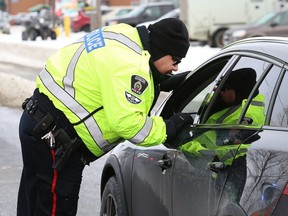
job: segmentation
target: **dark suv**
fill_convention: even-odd
[[[137,146],[127,141],[117,146],[109,156],[104,166],[101,181],[101,190],[102,202],[100,215],[137,216],[155,215],[160,216],[220,216],[229,215],[238,216],[265,215],[282,216],[287,215],[288,197],[288,97],[288,59],[287,55],[288,45],[288,38],[272,38],[263,37],[243,40],[226,47],[189,74],[181,85],[173,91],[155,113],[166,119],[178,112],[190,113],[194,120],[194,124],[182,130],[172,142],[151,147]],[[235,116],[235,123],[226,124],[217,121],[213,124],[206,122],[215,111],[218,96],[227,84],[234,71],[240,71],[245,68],[249,68],[255,72],[254,81],[247,92],[247,98],[240,103],[240,112]],[[255,105],[263,110],[254,114],[260,118],[253,122],[245,117]],[[207,133],[214,136],[214,142],[210,139],[198,139]],[[253,101],[254,95],[261,95],[263,101]],[[243,87],[247,84],[239,79],[238,86]],[[170,146],[180,146],[176,148],[166,148]]]
[[[153,3],[142,4],[136,7],[131,11],[129,13],[122,16],[116,18],[112,18],[106,21],[105,25],[112,25],[120,23],[125,23],[130,25],[134,27],[138,24],[143,22],[155,20],[157,19],[168,12],[174,9],[175,9],[175,5],[171,2],[151,2]]]
[[[277,36],[284,37],[288,36],[288,11],[284,11],[280,12],[274,12],[268,13],[261,17],[259,19],[252,23],[235,29],[231,29],[226,31],[223,36],[223,45],[226,45],[232,42],[242,39],[251,37],[270,36]]]

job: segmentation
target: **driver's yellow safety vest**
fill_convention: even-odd
[[[233,159],[241,156],[245,154],[249,145],[250,144],[236,144],[229,145],[217,146],[217,132],[214,130],[210,130],[205,132],[191,141],[182,145],[179,149],[182,151],[192,153],[199,156],[205,151],[213,151],[215,155],[217,155],[220,160],[226,164],[224,165],[229,165],[232,163]],[[264,105],[265,97],[261,94],[259,94],[253,98],[253,99],[245,114],[245,116],[240,124],[249,124],[261,127],[265,122]],[[247,99],[244,99],[240,105],[238,106],[227,108],[213,114],[206,122],[206,124],[216,124],[214,123],[223,124],[236,124],[243,109],[247,102]]]
[[[125,24],[119,24],[114,26],[109,26],[98,29],[87,34],[74,43],[61,49],[49,58],[45,67],[38,76],[36,80],[37,87],[41,93],[47,95],[57,109],[62,111],[74,127],[79,136],[91,152],[98,157],[108,151],[114,146],[123,140],[128,140],[137,145],[148,146],[156,145],[165,141],[166,137],[166,127],[162,117],[149,117],[148,114],[153,102],[154,96],[154,85],[149,66],[150,53],[143,48],[137,29]]]

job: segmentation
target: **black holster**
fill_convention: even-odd
[[[62,129],[57,129],[55,132],[55,141],[56,147],[55,156],[55,160],[53,164],[53,168],[57,170],[60,173],[67,162],[72,152],[80,147],[81,143],[81,141],[76,138],[72,139],[70,138],[66,132]]]

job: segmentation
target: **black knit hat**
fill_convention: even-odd
[[[153,61],[155,61],[166,55],[170,55],[182,58],[184,58],[186,55],[190,45],[189,42],[189,38],[188,31],[184,23],[180,19],[176,18],[166,18],[168,19],[163,19],[153,24],[148,27],[150,39],[150,44],[151,54]]]
[[[229,87],[235,90],[236,94],[236,100],[239,102],[248,97],[251,92],[253,88],[256,83],[257,75],[255,70],[251,68],[242,68],[231,72],[225,84],[223,85]],[[256,94],[258,94],[259,93],[257,89]]]

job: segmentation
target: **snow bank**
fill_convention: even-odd
[[[15,75],[0,73],[0,79],[2,84],[0,86],[0,106],[17,107],[21,107],[21,105],[25,98],[31,96],[35,87],[35,83],[32,81],[27,80]]]

